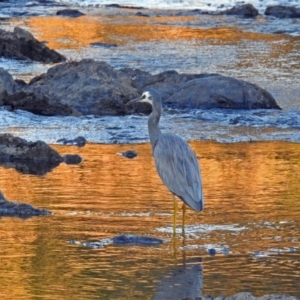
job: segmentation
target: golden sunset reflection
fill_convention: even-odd
[[[120,46],[135,42],[145,42],[158,40],[183,40],[190,41],[199,40],[214,41],[218,41],[223,43],[234,44],[246,39],[253,41],[277,41],[282,39],[282,35],[274,35],[250,32],[246,32],[234,27],[224,27],[222,26],[208,29],[194,26],[174,25],[175,20],[178,22],[187,22],[192,21],[195,17],[156,17],[144,18],[136,16],[101,17],[97,16],[83,16],[78,19],[55,17],[32,17],[24,20],[24,25],[26,25],[39,41],[47,41],[47,45],[51,48],[56,49],[73,49],[77,47],[85,47],[92,43],[99,42],[116,44]],[[20,22],[18,19],[14,22]]]
[[[299,265],[299,252],[278,254],[260,260],[254,259],[251,251],[267,251],[271,248],[299,247],[300,179],[300,145],[281,142],[222,144],[206,141],[193,141],[191,145],[200,159],[206,204],[204,212],[197,213],[187,209],[187,233],[183,238],[180,232],[172,243],[172,232],[161,230],[172,228],[173,214],[172,197],[156,174],[149,144],[119,145],[109,145],[89,144],[82,148],[53,145],[61,154],[77,153],[85,159],[82,163],[74,166],[62,164],[43,177],[21,174],[12,169],[0,168],[0,189],[9,200],[21,201],[50,210],[54,215],[23,220],[12,218],[1,218],[0,238],[1,242],[0,253],[1,260],[0,279],[3,287],[0,292],[1,299],[31,299],[33,295],[40,294],[42,299],[74,299],[74,294],[83,299],[107,298],[128,299],[139,296],[150,300],[155,292],[160,279],[170,268],[194,257],[201,257],[203,270],[203,293],[231,295],[251,287],[258,294],[274,292],[297,294],[292,288],[297,280]],[[166,243],[158,247],[142,247],[136,246],[116,247],[111,245],[101,249],[87,249],[80,245],[69,245],[68,240],[91,241],[112,237],[122,233],[130,233],[167,239]],[[201,246],[206,245],[227,245],[232,254],[210,257]],[[135,159],[130,160],[116,154],[131,149],[140,153]],[[272,284],[283,279],[286,286]],[[178,228],[180,228],[181,208],[178,215]],[[200,231],[202,225],[208,230]],[[221,228],[209,230],[215,226]]]

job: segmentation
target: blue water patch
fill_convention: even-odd
[[[169,132],[177,134],[188,140],[213,140],[225,143],[248,141],[272,141],[276,140],[283,141],[300,142],[300,110],[290,110],[286,111],[272,110],[204,110],[176,111],[172,110],[172,114],[167,111],[163,114],[161,122],[161,128],[163,132]],[[31,141],[42,140],[46,142],[55,144],[60,139],[65,138],[72,139],[82,135],[89,142],[110,144],[115,143],[140,143],[149,141],[147,123],[147,116],[137,116],[133,115],[125,116],[107,116],[103,117],[88,115],[90,116],[75,117],[71,116],[65,117],[60,116],[48,117],[35,115],[25,111],[19,110],[11,112],[2,107],[0,110],[0,124],[1,132],[8,132]]]

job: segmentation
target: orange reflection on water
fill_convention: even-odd
[[[300,207],[300,144],[279,142],[223,144],[195,141],[191,145],[200,159],[206,205],[204,212],[197,213],[189,209],[187,213],[187,226],[235,225],[247,228],[239,232],[216,230],[209,232],[196,232],[194,237],[187,234],[184,240],[179,233],[174,244],[170,240],[173,234],[159,232],[157,228],[171,228],[173,220],[173,208],[171,194],[161,182],[155,170],[150,144],[126,145],[107,145],[89,144],[82,148],[63,146],[54,146],[61,154],[77,153],[85,159],[80,165],[73,166],[62,164],[51,172],[41,177],[21,174],[12,169],[0,168],[0,187],[7,199],[21,201],[53,211],[54,215],[23,220],[2,217],[0,231],[0,279],[2,286],[0,293],[1,299],[10,299],[11,294],[28,299],[41,294],[43,299],[63,298],[70,299],[76,295],[83,299],[103,298],[128,299],[127,295],[138,295],[150,300],[155,290],[158,278],[174,264],[174,253],[178,252],[178,257],[204,257],[206,261],[204,271],[204,292],[220,291],[227,296],[248,288],[243,278],[247,277],[249,282],[259,291],[275,291],[272,282],[284,277],[286,290],[278,285],[276,292],[293,291],[295,266],[290,267],[286,261],[282,264],[270,262],[266,267],[250,259],[249,251],[259,250],[264,251],[271,247],[291,247],[299,245],[300,234],[298,230]],[[121,233],[131,233],[168,239],[165,244],[157,248],[108,246],[102,249],[93,250],[77,245],[68,245],[67,240],[92,241],[112,237]],[[187,250],[183,255],[179,247],[221,243],[227,245],[233,254],[226,257],[216,257],[209,263],[206,252],[198,249]],[[139,155],[132,161],[116,154],[130,149],[137,151]],[[255,226],[264,222],[275,223],[279,230],[269,226]],[[273,236],[282,236],[277,241]],[[270,273],[273,281],[267,280]],[[216,281],[219,275],[224,280]],[[177,218],[181,220],[181,209]],[[284,253],[280,258],[286,260]],[[231,283],[224,286],[223,281]]]
[[[111,43],[121,45],[136,42],[141,42],[159,40],[186,40],[190,41],[197,40],[215,40],[224,43],[233,44],[242,40],[247,39],[255,41],[262,40],[266,41],[281,40],[280,35],[272,35],[257,33],[245,32],[233,27],[222,27],[207,29],[185,26],[173,25],[174,20],[183,21],[187,22],[194,17],[155,17],[145,18],[129,16],[99,17],[100,16],[83,16],[75,19],[56,17],[34,17],[24,20],[25,23],[31,30],[39,40],[48,42],[48,47],[56,49],[73,49],[77,47],[84,47],[95,42]]]

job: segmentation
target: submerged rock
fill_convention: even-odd
[[[0,134],[0,164],[8,168],[14,168],[19,171],[23,173],[28,174],[43,175],[50,171],[54,168],[58,166],[63,160],[59,153],[53,149],[44,142],[40,141],[32,142],[28,142],[25,140],[18,137],[15,137],[10,134]]]
[[[79,136],[73,139],[70,139],[62,138],[56,141],[59,143],[66,145],[75,145],[79,147],[81,147],[85,146],[86,142],[87,142],[85,138],[83,136]]]
[[[77,154],[71,155],[72,154],[67,154],[62,157],[64,162],[67,164],[71,165],[72,164],[80,164],[82,162],[82,158],[78,155]]]
[[[119,46],[117,44],[113,44],[98,42],[93,42],[95,43],[90,43],[90,46],[95,47],[111,48],[115,48]]]
[[[131,234],[123,234],[112,238],[113,243],[119,245],[127,245],[131,244],[138,245],[143,245],[147,246],[158,245],[163,243],[163,240],[156,238],[144,236],[138,236]]]
[[[50,215],[51,213],[52,212],[42,209],[37,209],[30,205],[25,203],[13,202],[7,200],[4,196],[0,190],[0,217],[5,216],[17,217],[24,218],[28,218],[33,216]]]
[[[112,238],[103,239],[99,241],[95,242],[81,242],[73,240],[69,241],[70,244],[76,244],[81,245],[88,248],[102,248],[105,246],[113,244],[118,245],[132,245],[149,246],[153,246],[162,244],[164,241],[160,239],[151,237],[142,236],[138,236],[131,234],[121,234],[123,235],[119,235]]]
[[[64,9],[57,11],[56,15],[60,16],[71,17],[79,17],[85,15],[85,14],[81,12],[76,9]]]
[[[28,59],[35,61],[46,63],[56,63],[65,61],[65,57],[53,50],[48,48],[47,46],[35,39],[31,33],[19,27],[15,27],[13,32],[10,32],[0,29],[0,38],[1,42],[0,47],[0,56],[8,58],[19,59],[25,60]]]
[[[279,18],[300,18],[300,8],[298,8],[290,6],[275,5],[273,6],[268,6],[265,11],[265,15],[273,16]]]
[[[132,150],[128,150],[124,152],[119,152],[116,154],[123,156],[127,158],[132,159],[138,155],[138,153],[136,151]]]

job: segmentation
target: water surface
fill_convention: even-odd
[[[165,299],[167,291],[178,295],[178,285],[183,293],[186,289],[185,278],[193,278],[193,286],[187,289],[194,297],[201,294],[230,295],[242,291],[249,291],[258,296],[268,293],[286,293],[300,297],[299,286],[300,236],[299,232],[300,194],[300,144],[275,142],[221,144],[212,142],[193,141],[191,145],[200,159],[204,184],[205,210],[200,214],[188,209],[185,236],[181,232],[181,207],[179,206],[177,233],[174,239],[172,232],[173,212],[172,197],[157,176],[151,156],[150,144],[120,145],[89,144],[82,148],[54,146],[61,154],[77,153],[84,158],[84,162],[76,166],[62,164],[52,172],[42,177],[21,174],[12,169],[0,168],[0,187],[7,199],[22,201],[53,211],[54,215],[23,220],[12,218],[2,218],[0,232],[0,255],[1,259],[0,276],[2,287],[0,293],[1,299],[51,299],[55,298],[74,299]],[[124,247],[109,245],[99,249],[92,249],[67,243],[71,240],[82,241],[96,241],[122,233],[144,235],[164,239],[165,243],[155,247],[129,246]],[[136,150],[140,155],[131,161],[115,153],[129,149]]]

